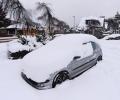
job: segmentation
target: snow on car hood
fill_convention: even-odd
[[[65,35],[57,37],[53,40],[44,46],[39,49],[36,50],[30,53],[23,58],[24,73],[30,78],[38,82],[42,82],[49,78],[49,75],[55,72],[60,70],[65,67],[72,61],[74,56],[78,56],[78,55],[82,56],[83,48],[82,50],[83,44],[83,43],[91,41],[97,41],[97,39],[93,36],[89,35],[77,34],[72,34],[70,35]]]

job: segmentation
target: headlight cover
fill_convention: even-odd
[[[46,87],[46,84],[51,80],[47,80],[44,82],[36,82],[31,79],[32,78],[27,78],[27,77],[22,71],[21,74],[22,77],[28,84],[37,89],[41,89],[42,87]]]

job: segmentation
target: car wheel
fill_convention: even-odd
[[[52,87],[55,88],[56,86],[56,85],[60,84],[65,81],[69,78],[67,73],[63,72],[59,72],[61,73],[58,73],[55,77],[53,81]]]
[[[98,59],[98,61],[101,61],[102,60],[102,56],[99,56]]]

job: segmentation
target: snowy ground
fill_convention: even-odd
[[[7,59],[7,52],[8,48],[7,43],[0,43],[0,62]]]
[[[120,60],[119,62],[120,56],[120,41],[112,41],[100,40],[103,51],[104,59],[102,62],[100,62],[95,66],[94,67],[75,79],[73,80],[67,81],[61,85],[55,88],[56,89],[38,91],[30,86],[21,78],[20,73],[23,66],[21,66],[21,60],[14,61],[6,60],[6,52],[5,54],[7,48],[6,44],[0,44],[0,80],[1,78],[0,85],[0,100],[57,100],[55,99],[60,100],[120,100],[120,77],[119,79],[120,73]]]

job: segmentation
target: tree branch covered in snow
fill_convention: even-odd
[[[34,24],[31,18],[30,19],[31,14],[25,9],[19,0],[2,0],[2,6],[5,12],[6,12],[10,15],[10,19],[11,18],[18,22],[19,23],[21,23],[28,27],[31,26],[35,25]]]

